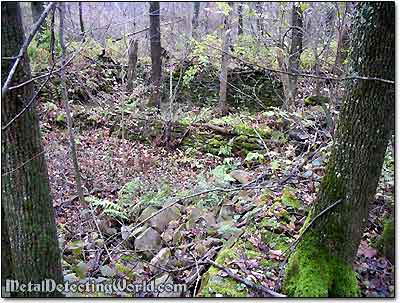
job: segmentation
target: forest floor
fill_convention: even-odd
[[[110,127],[100,123],[92,127],[79,129],[76,136],[78,155],[85,193],[93,208],[97,223],[80,204],[75,190],[73,166],[70,159],[67,129],[57,118],[62,107],[51,108],[41,106],[41,123],[61,248],[63,252],[63,263],[65,278],[72,281],[91,279],[102,281],[113,278],[126,278],[132,281],[153,280],[157,283],[168,281],[188,284],[186,293],[173,294],[179,296],[191,296],[195,294],[219,296],[261,296],[254,290],[236,282],[234,291],[227,290],[233,284],[213,283],[212,278],[205,278],[205,273],[210,274],[210,265],[202,262],[207,259],[216,260],[237,276],[247,278],[253,282],[278,291],[282,277],[280,268],[291,245],[298,237],[308,209],[314,201],[329,153],[331,138],[328,130],[321,127],[318,118],[310,118],[311,112],[297,111],[296,122],[306,127],[311,147],[299,150],[297,140],[285,139],[277,145],[267,146],[268,152],[255,152],[251,158],[235,154],[228,156],[215,155],[192,147],[180,146],[170,149],[138,141],[123,139],[110,133]],[[371,207],[370,218],[358,252],[355,267],[362,295],[366,297],[385,297],[394,295],[394,267],[374,246],[382,231],[383,219],[390,211],[389,202],[393,198],[394,186],[393,158],[389,148],[376,199]],[[151,253],[137,250],[138,243],[127,236],[132,232],[137,239],[148,225],[138,226],[145,218],[167,204],[186,195],[222,187],[226,192],[215,191],[176,204],[175,213],[170,212],[170,222],[155,222],[157,233],[153,243],[144,243]],[[217,253],[234,246],[235,252],[222,260]],[[225,270],[217,270],[211,274],[229,281]],[[245,184],[252,181],[255,188],[244,188]],[[139,293],[135,296],[154,296],[157,294]],[[131,296],[122,292],[112,296]],[[138,212],[133,211],[135,204],[140,205]],[[188,112],[188,117],[196,114]],[[284,113],[284,117],[294,117]]]

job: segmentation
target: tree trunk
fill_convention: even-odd
[[[233,2],[228,2],[230,8],[230,12],[225,16],[224,23],[224,32],[223,47],[222,45],[223,52],[221,58],[221,68],[219,80],[220,80],[219,97],[219,109],[222,114],[227,112],[226,100],[227,96],[227,88],[228,68],[230,56],[229,53],[231,42],[231,16],[233,8]]]
[[[70,150],[72,162],[73,162],[75,179],[77,194],[82,205],[86,205],[85,201],[81,182],[81,178],[79,166],[76,149],[75,139],[73,129],[73,125],[72,116],[70,110],[68,94],[65,78],[65,72],[64,67],[62,67],[60,72],[61,84],[62,98],[64,106],[66,113],[67,126],[68,130]],[[65,5],[62,1],[59,6],[60,18],[59,33],[61,49],[61,56],[62,66],[66,65],[66,48],[64,38],[64,23]]]
[[[31,8],[33,23],[35,23],[37,22],[44,11],[44,2],[40,1],[34,1],[36,2],[31,2]]]
[[[359,80],[350,82],[342,107],[340,119],[330,160],[318,194],[318,198],[311,211],[307,223],[330,206],[337,205],[325,213],[304,233],[294,253],[289,259],[284,282],[284,290],[289,296],[312,297],[330,296],[335,297],[357,296],[358,292],[357,281],[351,266],[356,254],[368,217],[369,205],[374,198],[383,163],[385,152],[390,138],[394,115],[394,86],[378,81]],[[352,69],[356,75],[375,77],[394,80],[395,74],[395,10],[393,2],[359,2],[353,32],[351,60]]]
[[[149,11],[150,19],[150,43],[151,49],[152,71],[151,79],[152,85],[152,93],[150,99],[150,103],[160,109],[161,100],[160,99],[161,70],[161,52],[160,17],[160,6],[159,2],[150,2],[150,7]]]
[[[238,36],[242,35],[243,33],[243,7],[240,3],[238,6]]]
[[[34,24],[37,22],[44,11],[44,2],[40,1],[36,1],[38,2],[31,2],[31,9],[33,22]],[[40,30],[39,28],[39,35],[45,29],[46,25],[46,23],[44,23],[41,26]]]
[[[6,261],[2,267],[2,283],[6,277],[11,277],[22,283],[39,282],[45,279],[52,279],[59,283],[63,281],[59,246],[49,185],[47,168],[41,141],[38,118],[34,110],[30,108],[18,119],[2,133],[2,260]],[[2,57],[15,57],[24,41],[24,36],[20,8],[17,2],[2,2]],[[31,83],[20,88],[8,92],[1,102],[2,125],[4,125],[22,111],[26,103],[31,98],[33,87]],[[25,55],[16,71],[13,82],[15,84],[29,80],[31,75],[28,57]],[[20,292],[12,292],[11,296],[60,296],[60,293]],[[12,60],[2,60],[2,86],[13,62]]]
[[[292,19],[291,23],[292,29],[291,44],[289,56],[289,71],[292,73],[299,73],[299,69],[300,57],[302,52],[303,36],[303,17],[301,9],[299,3],[294,2],[292,5]],[[287,95],[288,100],[287,102],[289,107],[294,105],[295,98],[297,94],[297,76],[289,75],[288,96]]]
[[[335,63],[333,67],[332,72],[336,74],[337,75],[341,75],[343,72],[342,68],[343,64],[344,61],[346,57],[346,53],[349,40],[349,36],[348,29],[346,25],[346,19],[347,13],[349,9],[350,4],[346,2],[345,9],[343,13],[342,18],[338,20],[337,43],[336,52]],[[338,10],[338,15],[339,13],[339,7]]]
[[[136,78],[136,68],[138,56],[138,41],[136,40],[132,40],[129,46],[128,53],[128,61],[127,82],[127,89],[130,93],[133,89],[133,82]]]
[[[255,9],[257,14],[257,18],[256,23],[258,33],[263,37],[264,35],[264,26],[263,13],[263,9],[262,2],[256,2],[255,5]]]
[[[82,2],[78,2],[79,12],[79,17],[81,36],[83,38],[85,34],[85,31],[83,17],[82,6]]]
[[[198,27],[199,21],[198,23],[199,17],[199,15],[201,2],[197,1],[195,1],[194,3],[193,1],[193,6],[194,12],[193,10],[192,27],[192,37],[196,39],[198,35],[197,34]]]

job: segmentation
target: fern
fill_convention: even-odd
[[[128,218],[124,211],[123,207],[106,199],[103,200],[92,196],[87,198],[87,201],[94,207],[102,210],[102,213],[107,216],[117,219],[124,220],[128,220]]]

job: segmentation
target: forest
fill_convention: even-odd
[[[240,297],[267,298],[302,297],[343,297],[395,297],[395,2],[57,2],[15,2],[1,1],[1,275],[2,297],[76,297],[149,298]]]

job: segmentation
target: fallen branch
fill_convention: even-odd
[[[252,289],[253,289],[262,294],[274,297],[286,297],[286,295],[276,292],[267,288],[262,285],[256,284],[247,279],[241,277],[233,273],[230,269],[223,266],[211,260],[207,259],[207,263],[223,271],[231,278],[243,284]]]
[[[27,38],[24,42],[20,50],[12,67],[2,88],[1,96],[4,98],[9,89],[11,82],[19,64],[24,56],[31,42],[49,13],[53,8],[55,6],[55,2],[51,2],[46,8],[38,20],[33,27],[33,28]]]

